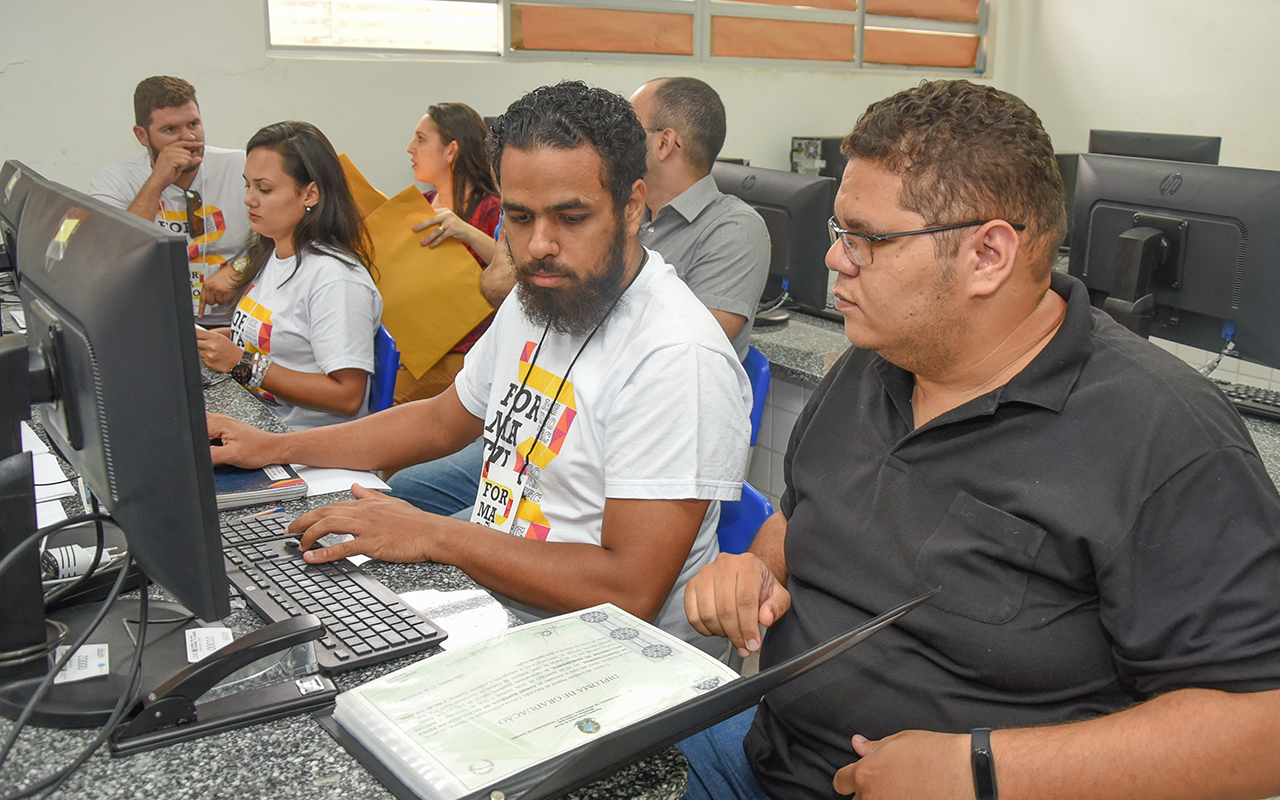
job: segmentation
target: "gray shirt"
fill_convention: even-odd
[[[706,175],[663,207],[641,227],[640,238],[644,245],[660,253],[707,308],[742,315],[747,320],[732,342],[740,360],[746,357],[755,311],[768,274],[771,252],[769,236],[764,222],[757,212],[740,199],[720,192],[711,175]]]

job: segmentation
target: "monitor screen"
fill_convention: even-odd
[[[1231,340],[1239,357],[1265,366],[1280,367],[1280,172],[1089,154],[1080,156],[1077,170],[1069,270],[1089,287],[1092,302],[1137,332],[1212,351],[1219,351]]]
[[[1208,164],[1218,164],[1221,142],[1221,137],[1104,130],[1090,130],[1089,149],[1090,153]]]
[[[151,223],[42,178],[16,164],[31,180],[17,229],[16,268],[27,325],[27,351],[50,367],[53,399],[38,406],[51,443],[71,465],[125,533],[134,558],[143,572],[204,620],[220,619],[229,613],[229,596],[221,549],[190,295],[185,240],[165,234]]]
[[[825,256],[829,246],[827,221],[832,214],[837,182],[834,178],[718,162],[713,166],[712,175],[721,192],[739,197],[754,208],[765,221],[771,241],[770,276],[763,293],[763,300],[769,301],[779,297],[785,288],[797,305],[806,310],[824,310],[827,299],[828,271],[825,265]]]

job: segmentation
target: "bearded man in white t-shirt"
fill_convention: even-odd
[[[91,184],[90,195],[157,224],[168,232],[186,237],[194,311],[209,325],[229,324],[241,278],[237,263],[242,271],[248,262],[238,262],[245,253],[250,230],[243,199],[245,151],[207,146],[194,88],[184,79],[156,75],[139,82],[134,95],[135,124],[133,133],[146,152],[98,171]]]
[[[611,602],[711,652],[724,646],[696,635],[683,612],[684,582],[715,556],[719,501],[738,498],[747,455],[751,390],[736,353],[716,320],[660,255],[639,245],[638,233],[645,205],[645,133],[627,99],[574,81],[530,91],[492,126],[489,146],[504,205],[504,238],[518,281],[452,386],[436,397],[399,406],[354,422],[286,434],[265,434],[224,417],[209,416],[213,460],[248,467],[282,462],[365,469],[400,467],[448,455],[484,436],[485,469],[471,521],[439,516],[376,492],[353,487],[356,500],[319,509],[292,523],[308,562],[320,563],[359,553],[390,561],[434,561],[456,565],[526,619]],[[354,540],[317,550],[307,549],[329,532],[354,533]]]

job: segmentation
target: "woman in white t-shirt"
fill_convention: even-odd
[[[281,122],[262,129],[248,142],[244,176],[252,237],[244,280],[250,284],[233,315],[232,327],[197,333],[200,355],[207,368],[227,374],[261,396],[292,429],[304,429],[344,421],[367,413],[368,378],[374,367],[373,341],[381,320],[382,300],[369,272],[370,252],[367,236],[333,147],[318,129],[306,122]]]

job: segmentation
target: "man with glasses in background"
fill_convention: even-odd
[[[192,84],[179,78],[156,76],[142,80],[134,90],[135,136],[146,152],[100,170],[91,182],[90,195],[157,224],[170,233],[186,236],[193,307],[205,326],[229,325],[233,308],[229,302],[235,297],[246,262],[242,261],[251,228],[243,201],[245,151],[206,146],[200,111]]]
[[[1034,112],[1013,95],[965,81],[927,82],[871,106],[842,145],[848,161],[835,204],[827,262],[851,347],[823,379],[794,428],[785,462],[787,489],[746,555],[720,555],[686,586],[685,608],[695,629],[728,637],[743,655],[760,650],[762,669],[780,663],[922,593],[940,589],[923,605],[857,647],[767,695],[757,708],[681,743],[691,763],[690,798],[962,798],[1254,798],[1280,794],[1280,591],[1280,499],[1240,418],[1218,390],[1187,365],[1093,309],[1081,282],[1050,271],[1066,224],[1061,180],[1048,136]]]

